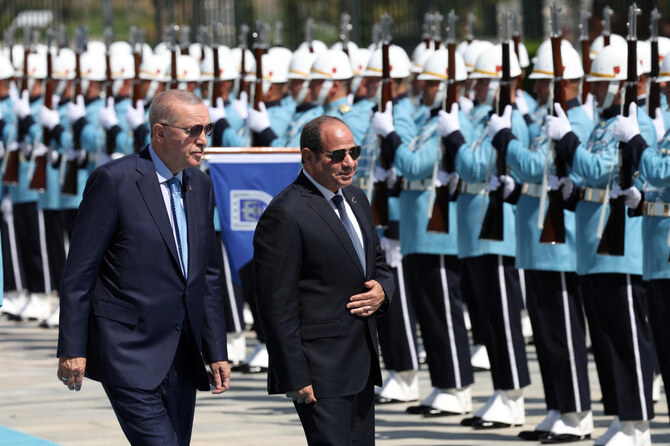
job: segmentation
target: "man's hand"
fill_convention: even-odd
[[[452,133],[456,131],[460,130],[459,111],[459,106],[457,103],[453,103],[451,109],[449,113],[441,109],[438,113],[438,123],[437,130],[440,136],[444,137],[448,137]]]
[[[218,361],[210,364],[211,372],[208,372],[210,383],[214,388],[212,391],[213,394],[220,394],[230,389],[231,370],[227,361]]]
[[[347,305],[347,309],[350,309],[350,314],[364,317],[370,316],[379,309],[385,300],[385,293],[381,285],[375,280],[371,280],[363,284],[370,290],[364,293],[355,295],[350,297],[350,301]]]
[[[64,356],[59,358],[59,362],[57,374],[59,380],[71,390],[79,391],[82,386],[86,365],[86,357],[78,357]]]
[[[615,137],[622,142],[627,143],[634,137],[640,133],[637,112],[637,104],[634,102],[629,105],[629,116],[625,117],[622,115],[617,116],[613,130]]]
[[[299,390],[291,391],[286,393],[286,397],[291,399],[296,402],[299,403],[311,404],[317,401],[314,395],[312,385],[309,385]]]

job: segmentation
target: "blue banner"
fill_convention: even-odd
[[[221,232],[230,265],[232,280],[240,286],[239,270],[253,258],[253,237],[256,225],[261,215],[274,196],[280,192],[295,180],[301,168],[299,153],[291,154],[263,153],[237,153],[233,154],[213,154],[208,157],[210,174],[212,179],[221,226]]]

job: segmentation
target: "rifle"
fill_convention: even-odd
[[[422,26],[423,33],[422,34],[422,39],[427,49],[430,49],[433,32],[432,28],[434,20],[434,15],[428,12],[424,14],[424,18]]]
[[[504,207],[503,190],[503,186],[489,193],[489,201],[487,209],[479,236],[479,239],[495,241],[502,241],[504,229],[503,214]],[[511,104],[510,50],[509,39],[509,28],[510,12],[505,12],[502,16],[502,77],[500,82],[498,99],[496,113],[502,115],[506,106]],[[499,176],[507,173],[507,167],[505,157],[501,156],[496,156],[496,174]]]
[[[351,17],[349,13],[345,12],[341,13],[341,18],[339,28],[339,37],[342,44],[342,48],[345,53],[349,56],[349,48],[350,34],[352,27],[351,22]]]
[[[212,47],[213,67],[213,77],[211,93],[211,103],[213,107],[215,107],[217,98],[221,97],[222,82],[220,80],[219,51],[221,32],[223,28],[223,24],[219,22],[215,25],[212,28],[213,35],[211,49]]]
[[[650,39],[651,47],[651,71],[649,77],[649,91],[647,107],[649,115],[653,120],[655,118],[656,108],[660,106],[660,84],[657,79],[660,71],[659,62],[658,35],[658,22],[661,16],[657,8],[653,8],[651,15],[650,29],[651,33]]]
[[[436,188],[435,185],[438,169],[438,158],[440,153],[442,153],[442,167],[448,173],[454,172],[454,160],[444,148],[444,143],[440,137],[441,147],[437,153],[434,168],[431,198],[429,202],[428,216],[429,220],[427,230],[437,232],[449,233],[449,209],[450,203],[449,188],[446,184]],[[450,112],[453,104],[457,102],[456,93],[455,67],[456,45],[455,31],[458,18],[452,9],[447,16],[447,47],[448,55],[446,97],[443,107],[445,111]]]
[[[521,61],[519,50],[520,41],[519,20],[520,14],[515,12],[511,14],[513,32],[512,33],[512,38],[513,42],[514,50],[517,60]]]
[[[611,17],[614,13],[612,9],[608,6],[603,7],[603,18],[601,22],[603,26],[602,34],[603,38],[604,46],[605,47],[610,45],[611,27]]]
[[[433,15],[433,27],[431,28],[433,32],[432,39],[434,42],[435,47],[433,48],[437,51],[440,48],[442,40],[441,33],[441,26],[443,19],[443,15],[436,11]]]
[[[314,53],[314,49],[312,44],[313,40],[314,23],[314,19],[312,17],[308,17],[306,21],[305,26],[305,41],[307,42],[309,51],[310,53]]]
[[[475,14],[471,12],[468,12],[466,18],[466,33],[465,38],[469,45],[474,39],[473,28],[477,18]]]
[[[253,106],[255,110],[260,110],[259,105],[260,102],[264,101],[263,84],[263,80],[262,57],[265,53],[268,47],[267,43],[268,34],[267,36],[268,26],[266,24],[260,21],[256,21],[256,39],[253,47],[256,61],[256,76],[254,93]],[[252,132],[252,146],[258,146],[257,135]]]
[[[241,93],[248,90],[248,83],[245,79],[246,71],[246,61],[247,41],[249,30],[249,26],[245,24],[240,25],[239,45],[241,52],[241,65],[239,75],[239,81],[238,98]]]
[[[3,168],[3,172],[2,183],[10,185],[16,185],[19,181],[19,169],[20,163],[19,154],[19,150],[11,150],[6,152]],[[20,87],[20,97],[23,92],[28,90],[28,71],[29,73],[28,60],[31,49],[31,29],[28,27],[24,27],[23,32],[24,47],[23,60],[23,72]],[[17,142],[23,142],[25,135],[17,121]],[[12,52],[10,48],[10,53]]]
[[[137,107],[138,101],[142,99],[141,94],[142,94],[140,74],[140,68],[142,61],[142,49],[144,41],[145,30],[134,27],[131,27],[131,44],[133,48],[134,66],[135,73],[134,73],[132,97],[132,101],[133,107]]]
[[[47,76],[45,82],[45,89],[43,99],[45,108],[53,109],[52,97],[54,93],[56,85],[56,81],[52,77],[52,40],[55,36],[55,31],[51,29],[47,29],[46,33],[47,47],[46,59],[47,65]],[[29,189],[36,190],[42,192],[46,190],[46,155],[34,156],[33,162],[35,167],[34,168],[31,181],[29,185]],[[42,132],[42,142],[47,148],[50,144],[51,140],[51,135],[48,127],[43,127]]]
[[[177,89],[179,83],[177,77],[178,77],[177,64],[178,56],[177,33],[179,30],[179,26],[173,23],[168,30],[168,36],[170,44],[171,56],[171,79],[169,82],[169,89]]]
[[[382,65],[381,104],[378,104],[379,109],[382,113],[386,111],[386,103],[392,100],[392,80],[390,74],[389,48],[392,40],[391,31],[391,27],[393,20],[386,12],[382,16],[382,33],[381,37]],[[374,182],[374,193],[372,203],[373,216],[376,226],[384,227],[388,226],[388,188],[386,179]],[[382,168],[386,170],[391,169],[392,165],[391,162],[380,149],[380,164]],[[374,161],[370,167],[372,173],[375,169]],[[381,140],[379,145],[381,147]],[[370,176],[374,177],[374,174]]]
[[[592,13],[586,10],[581,10],[580,15],[580,22],[579,27],[583,69],[585,74],[582,80],[582,103],[585,103],[587,96],[590,92],[590,84],[585,80],[590,70],[591,65],[590,50],[589,25],[589,19]]]
[[[75,77],[73,81],[74,89],[72,101],[76,101],[78,96],[82,94],[81,77],[81,67],[80,60],[81,54],[85,51],[87,35],[87,31],[85,27],[79,27],[76,31],[75,69]],[[62,181],[61,193],[71,195],[77,195],[78,191],[78,161],[75,159],[66,161],[64,179],[61,175]],[[81,150],[81,144],[80,135],[76,132],[73,133],[73,146],[74,150]],[[62,154],[62,160],[66,160],[65,154]]]
[[[190,35],[190,27],[187,25],[182,25],[180,28],[179,41],[180,55],[189,55]]]
[[[539,243],[552,244],[565,244],[565,227],[562,194],[560,190],[547,191],[545,174],[543,181],[538,217],[538,227],[542,230]],[[554,78],[553,83],[553,97],[554,103],[559,103],[564,111],[566,108],[565,83],[563,76],[563,66],[561,50],[561,43],[562,37],[559,25],[558,14],[561,10],[555,2],[550,7],[551,13],[552,31],[551,40]],[[565,162],[554,154],[555,174],[559,177],[564,177],[568,174]],[[554,150],[554,141],[550,138],[548,143],[547,164],[550,155]],[[550,198],[544,221],[542,219],[547,196]],[[555,117],[556,115],[553,105],[550,110]],[[545,163],[545,173],[549,166]]]
[[[381,48],[382,42],[382,32],[383,34],[382,25],[379,23],[374,23],[372,29],[372,44],[376,51],[377,48]]]
[[[274,26],[274,33],[273,46],[278,47],[284,46],[283,45],[282,35],[283,27],[283,23],[280,21],[275,21]]]
[[[625,234],[625,222],[626,216],[625,197],[622,195],[609,201],[610,213],[597,250],[597,254],[620,256],[624,256]],[[627,67],[628,71],[625,86],[625,98],[623,110],[623,116],[629,116],[629,105],[637,101],[637,16],[641,14],[641,11],[634,2],[629,8],[628,26],[629,32],[627,40],[628,52]],[[623,142],[619,144],[619,183],[622,190],[628,189],[632,184],[632,167],[629,161],[622,157],[621,153],[625,146]]]
[[[105,90],[106,90],[104,106],[107,106],[107,103],[110,98],[114,98],[112,73],[111,68],[111,54],[110,49],[113,37],[113,31],[111,27],[106,27],[104,30],[104,39],[106,51],[105,52],[105,60],[106,66],[105,75],[106,79],[105,84],[106,85]],[[108,136],[106,139],[106,153],[111,156],[115,149],[115,141],[111,140]],[[109,134],[109,130],[107,130],[105,134]]]

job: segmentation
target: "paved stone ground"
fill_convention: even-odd
[[[86,379],[81,392],[69,392],[56,378],[56,350],[57,330],[40,329],[35,322],[19,323],[0,319],[0,425],[63,445],[78,446],[127,444],[101,386],[95,382]],[[233,445],[305,445],[301,427],[291,403],[284,398],[267,396],[265,374],[247,375],[233,373],[232,389],[222,396],[199,393],[192,445],[228,444]],[[541,383],[534,347],[528,346],[532,384],[525,390],[527,422],[524,427],[482,432],[477,432],[457,425],[461,417],[430,419],[404,414],[405,404],[377,407],[377,445],[513,445],[530,444],[517,440],[516,435],[520,430],[532,428],[545,416]],[[655,407],[657,414],[652,423],[652,437],[654,444],[669,444],[670,428],[664,394]],[[491,377],[485,372],[477,372],[472,390],[475,408],[483,404],[491,392]],[[602,404],[594,403],[595,424],[596,428],[594,438],[603,433],[611,419],[602,415]],[[593,399],[601,399],[594,365],[591,360],[590,371]],[[420,376],[422,396],[430,391],[427,371],[422,370]],[[248,347],[252,347],[253,339],[248,339]],[[7,445],[0,437],[0,445]]]

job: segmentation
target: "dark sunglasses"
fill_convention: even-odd
[[[211,135],[213,129],[213,125],[214,124],[210,123],[204,126],[200,124],[194,125],[190,127],[181,127],[165,123],[159,123],[164,126],[171,127],[183,130],[187,133],[189,137],[195,138],[199,137],[204,130],[207,136]]]
[[[348,153],[354,161],[360,156],[361,152],[361,146],[355,146],[348,149],[340,149],[328,152],[323,152],[328,158],[334,162],[338,163],[343,161]]]

